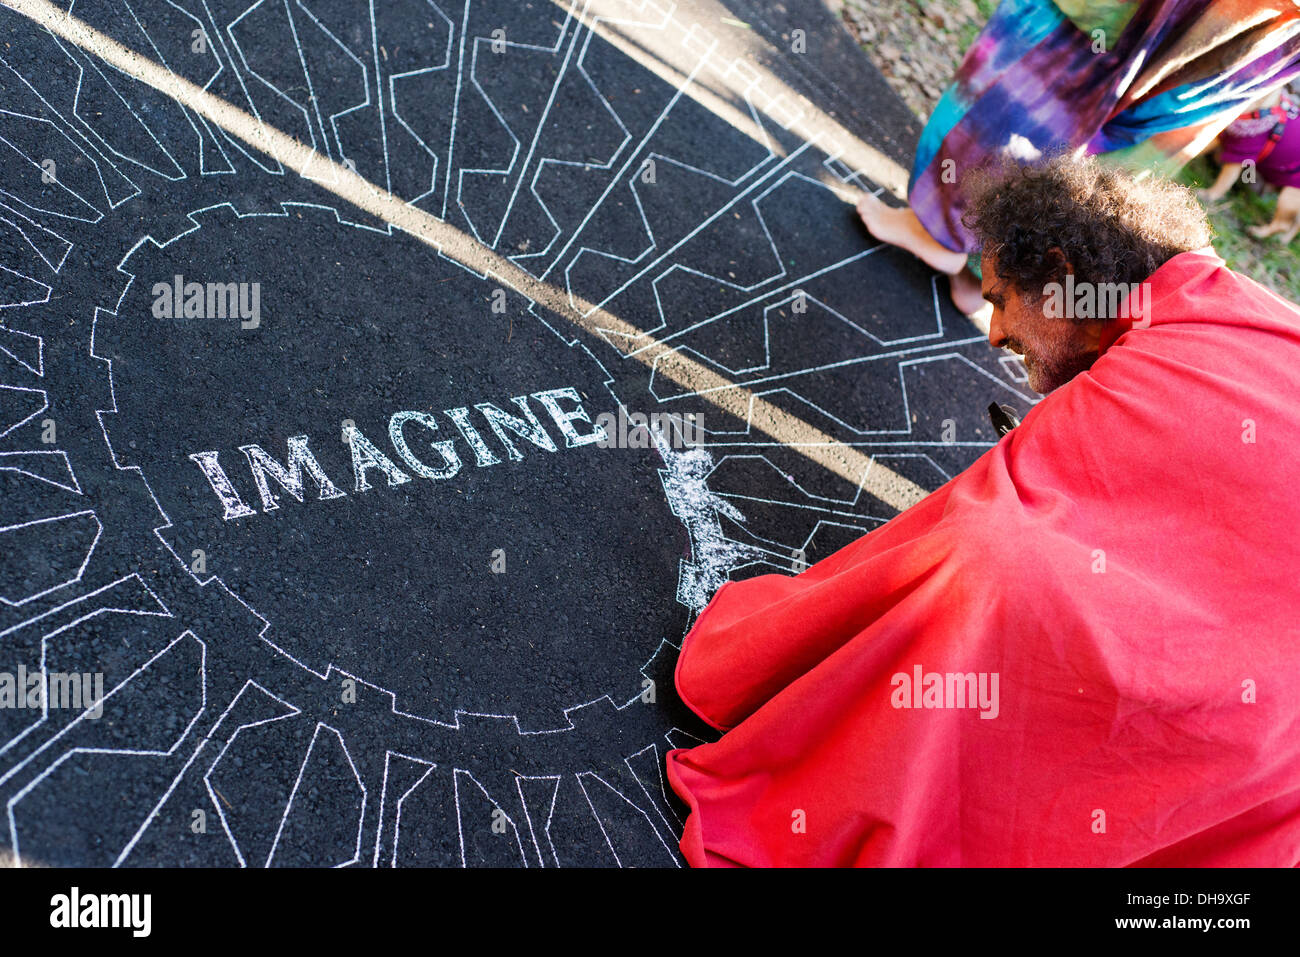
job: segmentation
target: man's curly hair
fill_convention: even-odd
[[[1124,170],[1060,153],[1037,164],[976,170],[962,184],[970,199],[962,221],[974,233],[985,252],[992,254],[997,274],[1033,302],[1042,301],[1048,283],[1064,283],[1066,262],[1073,266],[1075,283],[1141,283],[1174,255],[1210,245],[1211,233],[1206,215],[1190,190],[1156,177],[1138,180]]]

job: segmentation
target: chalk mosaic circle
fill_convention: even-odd
[[[199,229],[138,243],[118,268],[130,277],[114,316],[100,321],[96,348],[109,357],[116,410],[108,433],[118,462],[140,467],[165,521],[157,534],[200,581],[216,578],[267,623],[262,638],[318,675],[332,668],[392,691],[402,711],[450,722],[457,712],[516,716],[525,731],[565,726],[564,709],[607,695],[620,705],[643,692],[641,669],[664,639],[679,639],[684,608],[674,608],[681,558],[691,555],[687,529],[665,499],[666,451],[601,443],[601,428],[621,407],[609,374],[585,346],[561,335],[557,320],[490,276],[480,276],[408,236],[342,223],[332,208],[286,203],[279,214],[241,215],[227,204],[191,214]],[[189,242],[197,230],[221,232],[218,244]],[[646,603],[645,588],[661,582],[662,601]],[[650,535],[661,547],[636,548]],[[130,341],[152,343],[144,354]]]

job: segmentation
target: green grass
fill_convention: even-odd
[[[1229,267],[1261,283],[1279,295],[1300,303],[1300,259],[1296,249],[1300,239],[1285,247],[1277,239],[1257,240],[1246,232],[1246,227],[1269,222],[1272,217],[1277,195],[1271,188],[1261,195],[1246,186],[1238,183],[1224,200],[1208,211],[1214,233],[1213,246]],[[1178,181],[1193,188],[1202,188],[1213,182],[1218,168],[1203,155],[1190,163],[1178,177]]]

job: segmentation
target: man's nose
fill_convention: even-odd
[[[1003,311],[995,307],[990,320],[988,339],[992,347],[996,349],[1001,349],[1008,338],[1003,327]]]

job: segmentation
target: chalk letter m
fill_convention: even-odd
[[[253,478],[262,500],[264,511],[268,512],[279,507],[278,501],[269,488],[267,476],[274,478],[281,488],[299,502],[303,502],[304,483],[303,476],[304,468],[318,486],[320,500],[342,498],[347,494],[334,485],[307,447],[308,435],[297,435],[288,438],[288,466],[283,465],[257,445],[240,446],[240,450],[247,458]]]

